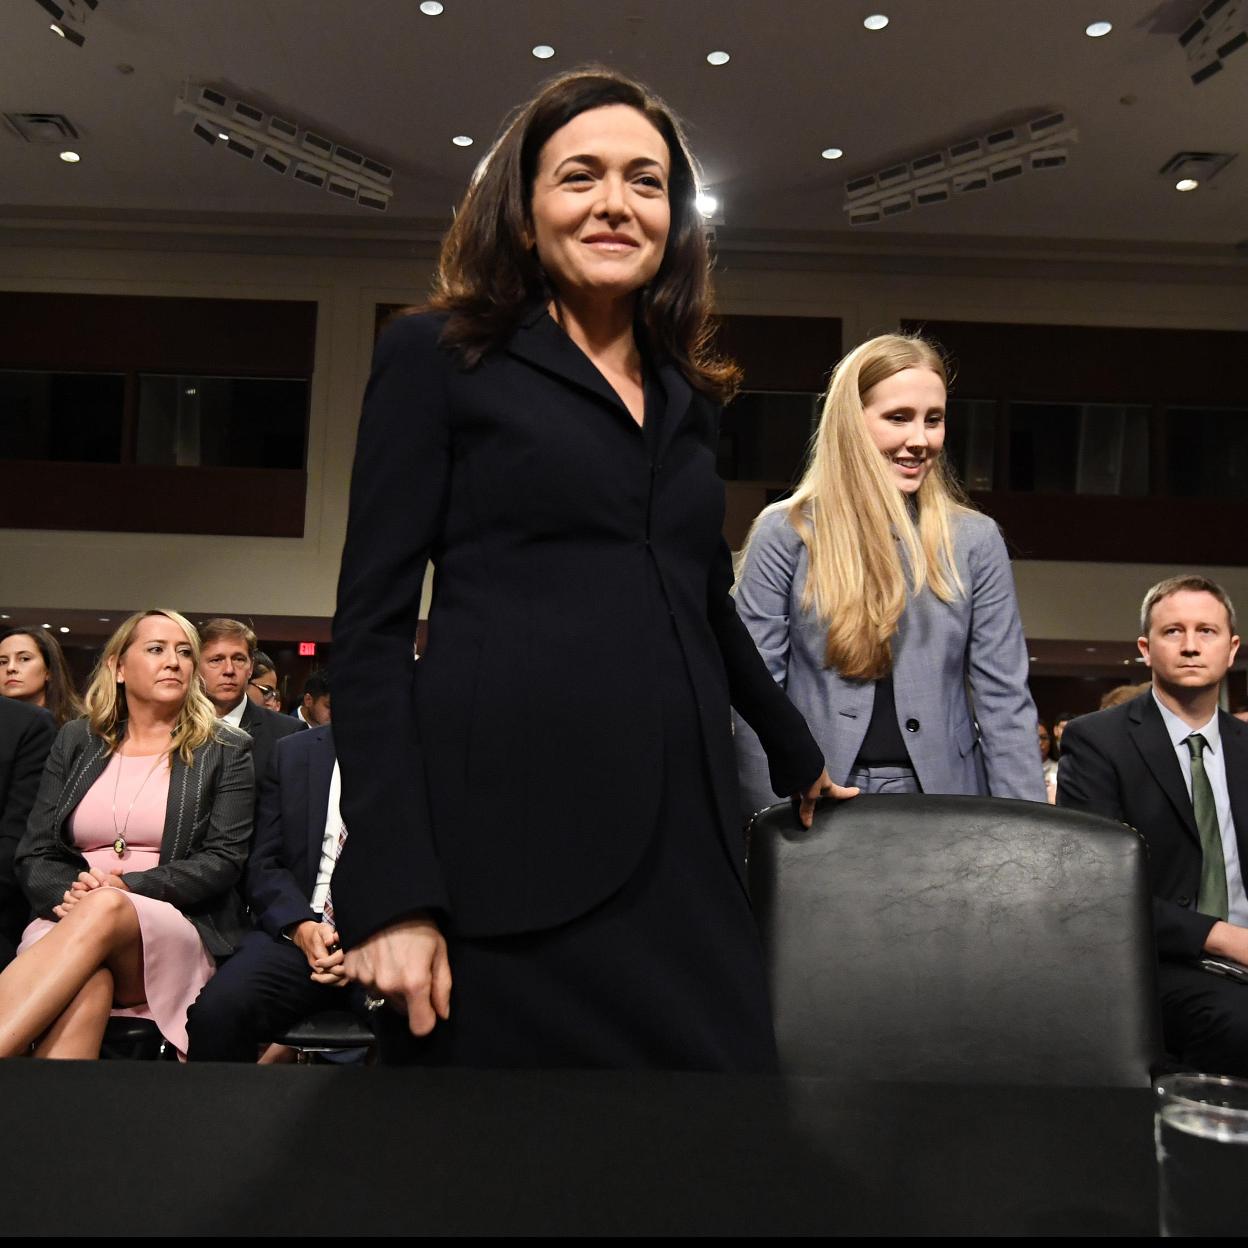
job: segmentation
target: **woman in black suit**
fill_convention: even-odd
[[[412,1040],[391,1015],[383,1057],[485,1066],[548,1065],[765,1070],[775,1061],[760,951],[745,892],[729,703],[761,734],[778,795],[801,795],[807,822],[816,795],[833,792],[812,736],[767,672],[732,605],[730,556],[720,536],[724,490],[715,473],[718,401],[731,391],[736,370],[707,353],[708,258],[691,159],[672,115],[641,86],[603,71],[557,78],[523,109],[487,158],[444,242],[432,311],[398,320],[379,340],[360,429],[334,631],[335,720],[348,836],[332,887],[349,976],[406,1013]],[[411,660],[427,559],[437,568],[426,654]]]

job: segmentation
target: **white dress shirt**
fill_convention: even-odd
[[[247,701],[247,696],[245,692],[243,697],[236,706],[220,718],[235,727],[241,728],[241,721],[246,709]]]
[[[339,764],[335,759],[328,798],[327,815],[317,876],[311,900],[311,908],[320,915],[323,911],[339,849],[339,833],[344,828],[340,812],[341,774]]]
[[[1192,792],[1191,758],[1187,738],[1197,733],[1204,737],[1206,744],[1203,754],[1204,767],[1213,793],[1224,855],[1228,902],[1228,919],[1233,924],[1248,927],[1248,896],[1245,892],[1227,783],[1225,754],[1221,747],[1217,709],[1205,726],[1193,729],[1164,705],[1153,690],[1152,696],[1155,700],[1175,751],[1190,800]]]

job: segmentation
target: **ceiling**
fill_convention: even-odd
[[[549,74],[595,60],[644,78],[685,116],[710,189],[722,200],[726,234],[765,240],[843,238],[851,232],[841,209],[843,180],[1006,122],[1064,109],[1081,131],[1066,170],[1034,172],[991,190],[853,231],[854,237],[903,235],[964,245],[969,239],[1062,239],[1225,250],[1248,239],[1248,156],[1198,191],[1182,195],[1157,171],[1179,149],[1236,152],[1248,142],[1248,48],[1228,60],[1225,71],[1196,88],[1189,81],[1177,35],[1200,7],[1199,0],[631,0],[608,6],[583,0],[445,0],[441,16],[425,17],[411,0],[100,0],[80,49],[54,36],[36,0],[6,0],[0,13],[0,112],[63,112],[81,132],[77,166],[0,129],[0,226],[54,220],[199,222],[406,234],[439,230],[503,116]],[[172,101],[187,80],[214,84],[394,165],[396,201],[384,217],[281,177],[192,137],[188,118],[175,116]],[[863,16],[882,10],[892,19],[882,32],[863,29]],[[1092,40],[1083,28],[1097,18],[1114,22],[1112,34]],[[539,61],[529,51],[539,42],[554,46],[555,58]],[[730,63],[713,68],[705,54],[728,50]],[[846,154],[833,163],[819,154],[832,145]],[[475,138],[471,148],[450,143],[460,133]]]

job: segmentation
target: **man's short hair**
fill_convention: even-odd
[[[330,694],[330,681],[328,675],[324,673],[314,673],[307,678],[304,684],[303,691],[303,697],[311,696],[314,701]]]
[[[229,638],[239,637],[245,643],[249,656],[254,660],[258,639],[253,629],[244,622],[226,617],[215,617],[199,625],[201,645],[205,647],[210,643]]]
[[[1140,617],[1140,636],[1148,636],[1151,620],[1151,612],[1157,603],[1179,592],[1202,592],[1210,594],[1220,602],[1227,612],[1230,631],[1233,636],[1237,633],[1235,610],[1228,594],[1218,583],[1209,578],[1195,574],[1186,574],[1165,579],[1154,585],[1143,598]]]

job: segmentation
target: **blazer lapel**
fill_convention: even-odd
[[[1219,734],[1224,750],[1225,771],[1232,815],[1234,821],[1241,866],[1248,861],[1248,726],[1225,712],[1219,712]]]
[[[660,461],[676,431],[684,421],[689,411],[693,396],[692,387],[674,364],[669,361],[665,361],[656,369],[666,396],[666,404],[663,418],[658,433],[656,457]]]
[[[1199,847],[1200,841],[1193,809],[1173,745],[1153,698],[1150,694],[1134,700],[1129,709],[1129,734],[1152,774],[1170,802],[1188,833]]]
[[[605,378],[549,314],[543,305],[529,309],[507,347],[508,352],[544,371],[554,375],[603,401],[631,423],[635,423],[624,404]]]
[[[306,752],[307,759],[306,792],[308,818],[308,842],[311,879],[313,888],[319,870],[321,854],[325,836],[329,794],[335,757],[331,736],[327,733],[314,749]]]
[[[171,755],[168,797],[159,860],[161,864],[183,857],[189,852],[190,836],[195,824],[204,771],[208,765],[208,753],[214,744],[210,742],[194,751],[194,767],[188,768],[177,751]]]
[[[62,789],[62,794],[54,822],[59,831],[63,830],[63,824],[87,792],[107,767],[111,757],[107,744],[101,739],[89,734],[85,746],[80,752]]]

